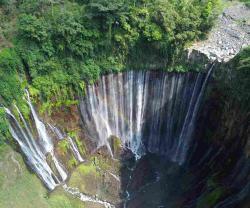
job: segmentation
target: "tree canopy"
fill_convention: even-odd
[[[9,1],[1,0],[0,4],[6,21],[14,20],[15,28],[12,32],[12,38],[13,48],[1,51],[0,75],[3,81],[0,94],[3,100],[8,104],[19,98],[24,86],[29,87],[31,92],[45,103],[51,107],[65,103],[72,103],[75,96],[82,90],[86,83],[93,83],[102,74],[130,69],[166,69],[170,66],[175,66],[179,61],[185,46],[193,41],[203,38],[212,26],[220,4],[219,0],[206,0],[202,1],[196,0],[136,0],[132,1],[128,0],[25,0],[19,1],[15,0]]]

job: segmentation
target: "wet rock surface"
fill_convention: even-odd
[[[233,58],[241,49],[245,47],[250,45],[250,9],[243,4],[239,3],[228,8],[224,10],[222,14],[220,15],[216,24],[209,34],[207,40],[198,42],[194,44],[188,49],[189,53],[189,56],[196,56],[201,54],[208,58],[211,61],[217,60],[220,62],[226,62]]]

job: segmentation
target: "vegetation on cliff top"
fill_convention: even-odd
[[[241,0],[239,1],[244,2],[247,7],[250,7],[250,0]]]
[[[250,100],[250,47],[247,47],[240,52],[229,64],[229,66],[224,69],[220,69],[222,70],[219,81],[219,85],[221,86],[221,90],[225,95],[225,100],[227,100],[234,105],[239,109],[240,109],[244,112],[250,112],[250,104],[249,106]]]
[[[103,0],[79,1],[59,0],[55,1],[43,0],[35,0],[13,1],[0,0],[2,22],[16,22],[11,32],[7,24],[3,24],[2,33],[3,38],[12,37],[9,41],[13,43],[13,49],[2,50],[0,64],[2,85],[0,93],[2,101],[8,104],[14,100],[18,100],[22,92],[22,86],[29,84],[32,94],[37,96],[48,105],[56,101],[60,103],[71,103],[75,94],[84,88],[84,82],[92,83],[102,74],[114,71],[120,71],[128,68],[139,69],[157,68],[163,69],[178,62],[185,46],[192,41],[202,38],[211,27],[219,6],[219,0],[209,0],[203,1],[191,0],[187,1],[165,0],[140,0],[136,1],[120,0]]]

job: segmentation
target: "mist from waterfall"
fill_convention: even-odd
[[[205,88],[213,67],[207,73],[171,73],[151,71],[131,71],[103,76],[96,84],[87,86],[86,96],[81,99],[80,106],[82,119],[89,136],[97,141],[99,147],[106,145],[112,154],[109,142],[110,135],[118,136],[121,139],[123,146],[129,148],[139,159],[146,151],[166,155],[172,160],[182,164],[185,160],[190,145],[198,111]]]

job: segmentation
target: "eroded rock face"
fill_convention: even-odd
[[[209,34],[207,40],[198,42],[194,44],[188,50],[189,58],[193,59],[199,57],[205,56],[211,61],[226,62],[233,58],[241,49],[245,47],[250,45],[250,9],[243,4],[236,4],[224,10],[224,12],[220,15],[216,24]]]

